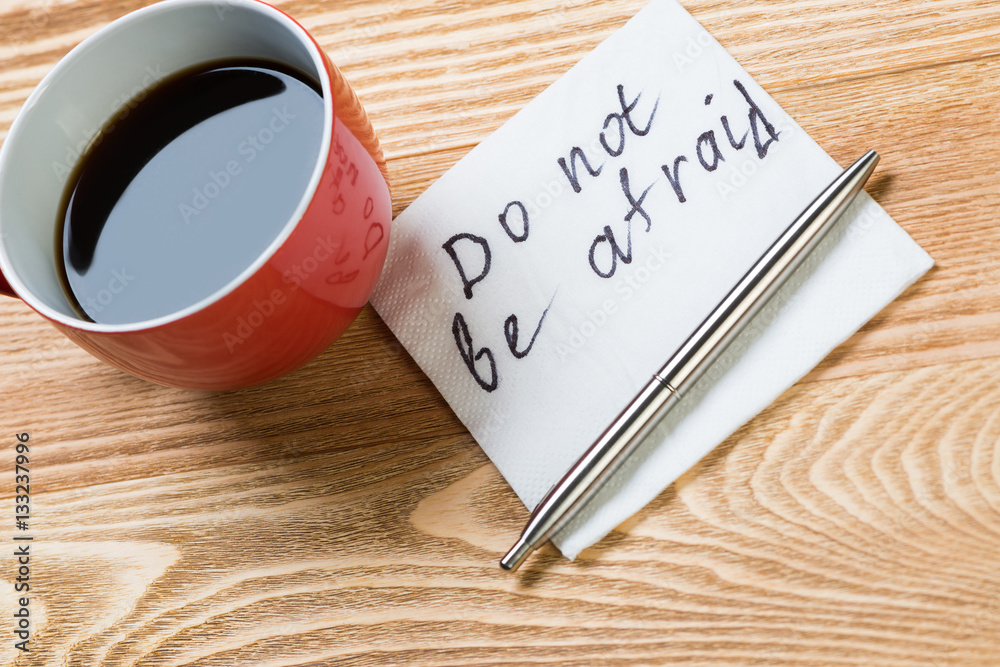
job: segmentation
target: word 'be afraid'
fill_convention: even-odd
[[[593,145],[599,145],[605,154],[603,161],[588,157],[583,148],[574,146],[556,162],[573,192],[582,195],[584,188],[581,178],[599,178],[608,162],[624,156],[629,137],[642,138],[650,134],[661,100],[656,97],[648,111],[638,112],[641,93],[628,102],[623,84],[616,87],[618,108],[607,115]],[[588,253],[589,266],[599,278],[608,279],[615,275],[618,265],[632,263],[632,220],[637,215],[644,221],[647,234],[653,227],[653,218],[644,206],[645,197],[658,181],[652,182],[636,196],[627,166],[623,166],[616,172],[627,209],[621,220],[625,227],[617,236],[611,224],[606,224],[590,245]],[[450,237],[441,247],[454,263],[466,301],[474,298],[476,286],[487,278],[491,271],[493,254],[488,240],[484,236],[462,231]],[[679,205],[687,203],[684,184],[692,175],[696,159],[703,172],[713,173],[727,158],[714,129],[707,129],[695,139],[692,159],[685,154],[677,155],[659,166]],[[748,146],[750,136],[758,159],[765,159],[771,144],[777,141],[779,134],[739,80],[732,83],[747,105],[745,131],[737,140],[727,115],[721,115],[719,121],[728,150],[741,151]],[[455,312],[452,323],[452,334],[460,356],[472,377],[483,390],[493,393],[500,383],[496,354],[488,347],[476,347],[469,325],[461,312]],[[521,200],[511,200],[497,216],[498,225],[511,244],[522,244],[530,239],[530,223],[528,209]],[[507,348],[514,360],[523,359],[531,352],[554,299],[554,295],[542,312],[527,343],[522,340],[517,314],[511,314],[505,319],[503,327]],[[709,107],[715,95],[708,94],[703,104]]]

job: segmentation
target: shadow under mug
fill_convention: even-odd
[[[382,151],[363,107],[336,67],[304,28],[282,12],[258,0],[164,0],[116,20],[79,44],[46,76],[24,104],[0,150],[0,291],[21,299],[84,349],[126,372],[157,383],[194,389],[225,390],[259,384],[290,372],[315,357],[345,331],[367,301],[385,261],[392,210]],[[225,286],[203,300],[168,316],[122,325],[97,324],[78,317],[60,282],[56,244],[58,208],[74,162],[126,100],[139,96],[160,78],[204,62],[241,57],[264,59],[289,65],[315,78],[322,87],[324,110],[322,145],[305,191],[290,219],[256,260]]]

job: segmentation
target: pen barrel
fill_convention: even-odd
[[[880,159],[874,151],[869,151],[828,186],[785,230],[642,390],[538,504],[518,541],[499,562],[504,569],[515,570],[535,548],[569,525],[581,507],[587,503],[680,399],[684,392],[694,384],[818,243],[859,193]]]
[[[835,180],[792,222],[658,372],[659,377],[683,395],[704,373],[782,285],[822,239],[859,193],[878,162],[879,156],[873,151],[868,151]]]
[[[629,453],[653,430],[664,414],[670,410],[680,397],[674,389],[654,377],[618,416],[588,450],[548,492],[536,507],[518,542],[500,563],[506,569],[516,569],[534,547],[548,540],[572,521],[580,507],[587,503],[603,485],[604,480],[614,473],[628,457]]]

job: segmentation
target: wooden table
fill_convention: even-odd
[[[146,384],[92,359],[16,300],[0,302],[0,420],[5,466],[14,468],[14,433],[31,433],[31,654],[14,649],[13,469],[3,476],[0,656],[7,665],[361,665],[638,664],[1000,665],[1000,352],[1000,6],[990,0],[788,0],[784,2],[686,0],[684,4],[828,152],[844,165],[866,147],[878,148],[884,161],[869,191],[937,261],[929,274],[643,511],[571,563],[548,546],[516,576],[501,571],[495,562],[523,525],[526,511],[432,386],[369,307],[342,339],[304,369],[260,388],[228,393],[195,393]],[[638,10],[645,1],[514,0],[468,3],[421,0],[278,3],[312,31],[355,86],[382,138],[393,180],[397,213],[471,148]],[[35,84],[78,41],[144,0],[0,0],[0,137]]]

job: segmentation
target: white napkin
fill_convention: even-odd
[[[655,0],[445,174],[395,220],[386,267],[371,302],[528,507],[534,506],[789,223],[841,170],[681,6],[670,0]],[[586,510],[555,542],[570,559],[633,514],[813,367],[930,267],[933,261],[864,193],[817,251]]]

